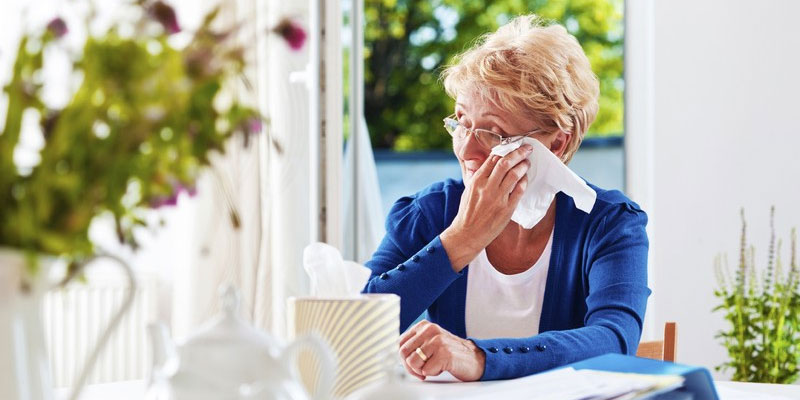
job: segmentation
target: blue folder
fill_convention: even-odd
[[[643,358],[618,354],[607,354],[567,365],[566,367],[571,367],[577,370],[586,369],[615,372],[634,373],[658,375],[679,375],[684,377],[684,383],[680,391],[691,395],[690,397],[695,400],[719,400],[709,371],[705,368]],[[658,399],[669,397],[665,396]]]

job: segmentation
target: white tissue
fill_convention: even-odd
[[[543,218],[557,193],[562,192],[572,197],[577,208],[590,214],[596,200],[596,192],[591,188],[546,147],[536,139],[527,137],[522,140],[509,144],[495,146],[492,150],[491,154],[503,157],[524,144],[529,144],[534,148],[528,158],[530,165],[527,175],[528,184],[526,190],[510,219],[526,229],[530,229]]]
[[[371,273],[369,268],[351,261],[344,261],[338,249],[325,243],[317,242],[305,247],[303,257],[304,268],[310,279],[311,296],[322,297],[353,297],[358,296],[368,280]]]

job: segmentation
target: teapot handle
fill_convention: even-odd
[[[82,262],[79,269],[81,269],[91,262],[101,258],[105,258],[114,261],[124,270],[128,285],[127,294],[118,309],[113,315],[96,344],[87,357],[68,398],[70,400],[76,400],[80,395],[101,351],[105,346],[114,330],[118,327],[122,319],[132,305],[135,295],[138,286],[132,268],[125,261],[118,257],[110,254],[100,253]]]
[[[315,395],[312,400],[326,400],[333,397],[333,391],[335,382],[337,363],[335,355],[326,342],[317,335],[313,333],[299,338],[289,345],[282,353],[280,359],[282,365],[290,365],[290,371],[293,379],[297,382],[301,382],[298,357],[302,348],[307,347],[314,351],[317,355],[317,359],[321,362],[320,369],[321,375],[317,382]]]

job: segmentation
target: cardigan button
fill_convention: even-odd
[[[487,350],[492,353],[497,353],[499,351],[498,348],[494,347],[489,347]]]
[[[402,263],[401,263],[397,265],[397,270],[402,271],[406,269],[405,265]]]
[[[434,247],[430,246],[432,247],[429,247],[425,250],[429,253],[433,253],[435,251]]]
[[[412,261],[414,262],[418,262],[420,260],[420,256],[419,255],[415,255],[412,257]]]
[[[506,347],[503,349],[504,353],[509,354],[513,353],[514,349],[510,347]]]
[[[530,348],[527,346],[521,346],[520,345],[519,350],[522,353],[526,353],[530,351]]]
[[[539,345],[536,345],[536,350],[541,352],[546,350],[546,345],[541,344],[537,344]]]
[[[389,275],[385,272],[380,275],[380,279],[385,280],[389,278]]]

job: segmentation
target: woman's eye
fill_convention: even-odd
[[[503,137],[505,137],[507,136],[506,132],[502,129],[496,126],[489,130],[492,132]]]

